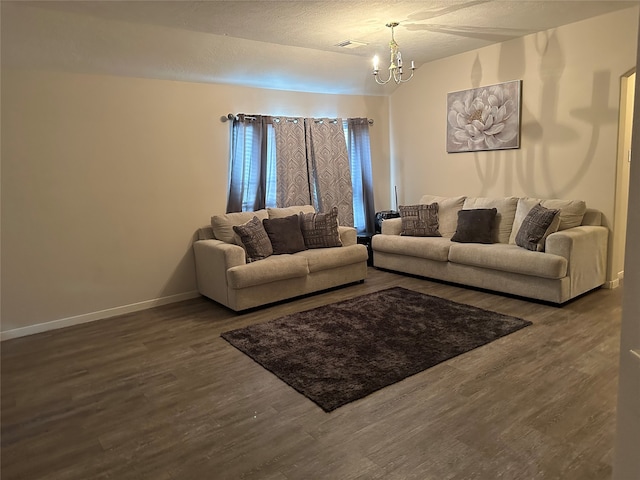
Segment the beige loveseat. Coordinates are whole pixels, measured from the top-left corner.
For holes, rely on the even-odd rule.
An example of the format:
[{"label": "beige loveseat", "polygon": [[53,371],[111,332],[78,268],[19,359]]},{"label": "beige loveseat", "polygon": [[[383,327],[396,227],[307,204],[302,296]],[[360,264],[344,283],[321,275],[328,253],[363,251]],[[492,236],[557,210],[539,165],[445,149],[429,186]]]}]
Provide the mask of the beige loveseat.
[{"label": "beige loveseat", "polygon": [[[382,222],[381,234],[371,238],[375,267],[546,301],[559,304],[605,284],[608,231],[602,224],[601,212],[586,208],[585,202],[510,197],[496,198],[448,197],[424,195],[419,204],[438,204],[439,237],[401,236],[402,218],[389,219]],[[517,245],[515,239],[526,215],[537,202],[546,209],[560,209],[557,225],[558,230],[540,241],[544,251],[532,251]],[[492,244],[452,242],[457,227],[458,211],[479,208],[497,208]]]},{"label": "beige loveseat", "polygon": [[270,208],[252,212],[243,212],[212,216],[212,225],[199,229],[198,238],[194,243],[197,284],[199,293],[236,311],[267,304],[334,287],[362,281],[366,278],[368,253],[366,247],[357,243],[356,229],[349,227],[338,226],[339,243],[343,246],[324,248],[310,248],[291,254],[275,254],[256,261],[248,262],[245,250],[233,227],[245,224],[256,216],[259,220],[290,217],[299,213],[315,213],[314,207],[308,205],[298,207]]}]

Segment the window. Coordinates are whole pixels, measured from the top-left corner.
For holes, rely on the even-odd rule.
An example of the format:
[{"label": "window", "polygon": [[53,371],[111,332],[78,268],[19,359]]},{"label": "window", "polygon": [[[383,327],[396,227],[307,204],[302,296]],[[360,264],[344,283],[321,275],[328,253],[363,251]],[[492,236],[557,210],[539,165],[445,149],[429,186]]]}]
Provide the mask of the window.
[{"label": "window", "polygon": [[368,128],[366,131],[366,138],[361,142],[367,146],[366,151],[360,148],[361,143],[357,141],[354,132],[349,127],[348,120],[343,120],[343,128],[350,162],[353,193],[353,201],[354,225],[359,233],[367,232],[365,205],[365,197],[364,172],[367,167],[370,170],[371,159],[370,154]]},{"label": "window", "polygon": [[[270,117],[262,116],[251,117],[243,116],[241,121],[234,121],[232,132],[232,142],[230,163],[228,212],[257,210],[261,208],[277,206],[276,194],[278,184],[276,164],[276,134]],[[349,119],[343,121],[342,128],[346,142],[353,192],[352,198],[354,226],[359,233],[372,232],[374,211],[372,194],[371,165],[368,125],[366,119]]]}]

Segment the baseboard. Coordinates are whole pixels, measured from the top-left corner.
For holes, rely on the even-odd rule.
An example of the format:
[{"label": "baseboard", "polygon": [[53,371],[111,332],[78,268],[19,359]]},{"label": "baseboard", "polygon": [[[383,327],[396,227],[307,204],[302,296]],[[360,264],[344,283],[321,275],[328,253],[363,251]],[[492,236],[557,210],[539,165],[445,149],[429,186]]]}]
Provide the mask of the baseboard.
[{"label": "baseboard", "polygon": [[167,296],[136,303],[70,317],[0,332],[0,341],[16,338],[39,333],[107,318],[148,309],[154,307],[186,300],[198,297],[200,294],[196,291],[192,291],[179,294]]},{"label": "baseboard", "polygon": [[624,271],[620,271],[617,275],[617,278],[614,279],[610,281],[607,281],[603,286],[603,288],[608,289],[613,289],[617,288],[621,285],[624,278]]},{"label": "baseboard", "polygon": [[620,280],[618,279],[613,279],[613,280],[605,282],[605,284],[603,284],[602,288],[607,289],[613,289],[618,288],[620,284]]}]

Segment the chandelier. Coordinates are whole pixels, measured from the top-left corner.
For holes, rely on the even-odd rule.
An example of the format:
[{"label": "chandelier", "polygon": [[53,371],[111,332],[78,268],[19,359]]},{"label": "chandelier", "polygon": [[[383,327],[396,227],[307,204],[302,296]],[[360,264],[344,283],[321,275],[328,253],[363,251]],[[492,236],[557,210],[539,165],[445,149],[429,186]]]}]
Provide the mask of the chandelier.
[{"label": "chandelier", "polygon": [[411,63],[411,73],[407,78],[403,78],[403,64],[402,57],[394,37],[394,28],[398,26],[399,22],[392,22],[385,25],[391,29],[391,41],[389,42],[390,52],[390,64],[388,68],[389,72],[389,76],[386,80],[382,80],[379,76],[379,60],[377,54],[373,60],[373,73],[375,80],[378,84],[384,85],[392,80],[397,84],[404,83],[410,80],[413,76],[415,68],[413,60]]}]

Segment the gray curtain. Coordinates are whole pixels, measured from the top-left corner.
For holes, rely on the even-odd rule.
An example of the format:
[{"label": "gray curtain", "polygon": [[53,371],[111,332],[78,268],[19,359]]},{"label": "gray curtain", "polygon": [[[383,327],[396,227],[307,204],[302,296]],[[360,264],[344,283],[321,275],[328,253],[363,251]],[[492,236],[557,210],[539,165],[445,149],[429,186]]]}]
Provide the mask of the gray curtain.
[{"label": "gray curtain", "polygon": [[267,143],[266,124],[269,118],[259,115],[242,115],[237,116],[233,121],[232,128],[229,188],[227,207],[227,212],[253,211],[265,208],[266,176],[266,157]]},{"label": "gray curtain", "polygon": [[360,189],[363,207],[363,222],[357,222],[359,225],[364,224],[365,229],[363,233],[373,234],[375,230],[375,214],[371,160],[371,156],[369,134],[369,122],[367,118],[349,118],[347,121],[347,139],[351,165],[354,176],[352,184],[354,189]]},{"label": "gray curtain", "polygon": [[334,206],[338,206],[338,221],[340,225],[349,226],[354,226],[353,207],[353,194],[349,158],[341,119],[305,119],[305,127],[307,146],[307,161],[311,183],[311,196],[317,211],[327,212]]},{"label": "gray curtain", "polygon": [[276,142],[276,201],[278,207],[285,207],[311,204],[310,185],[308,174],[305,141],[304,118],[294,118],[274,117],[272,124],[274,129]]}]

